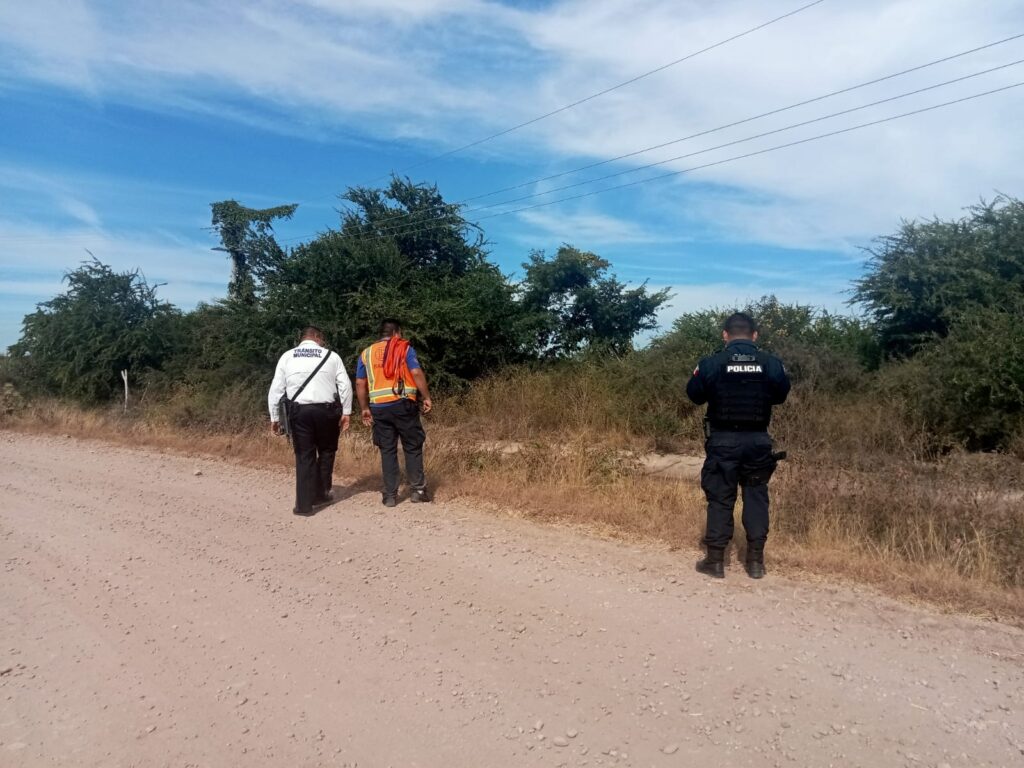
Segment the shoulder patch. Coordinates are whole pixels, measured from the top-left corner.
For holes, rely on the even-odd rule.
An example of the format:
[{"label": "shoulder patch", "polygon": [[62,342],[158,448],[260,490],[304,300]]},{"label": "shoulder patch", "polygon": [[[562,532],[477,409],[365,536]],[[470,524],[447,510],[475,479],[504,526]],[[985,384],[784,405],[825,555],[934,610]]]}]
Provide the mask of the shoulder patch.
[{"label": "shoulder patch", "polygon": [[698,376],[699,374],[699,365],[694,369],[693,374],[693,376]]}]

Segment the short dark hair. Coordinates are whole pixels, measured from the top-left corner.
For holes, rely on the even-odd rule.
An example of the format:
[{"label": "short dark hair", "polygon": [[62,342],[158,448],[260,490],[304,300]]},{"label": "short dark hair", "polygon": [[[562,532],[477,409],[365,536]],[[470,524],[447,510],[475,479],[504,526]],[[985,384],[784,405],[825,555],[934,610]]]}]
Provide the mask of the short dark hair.
[{"label": "short dark hair", "polygon": [[723,323],[723,330],[727,332],[730,336],[752,336],[758,329],[755,320],[748,314],[741,312],[736,312],[729,316]]},{"label": "short dark hair", "polygon": [[380,327],[380,334],[381,338],[393,336],[396,333],[401,331],[401,324],[399,320],[392,318],[387,318],[382,321]]},{"label": "short dark hair", "polygon": [[304,327],[301,334],[301,338],[308,338],[314,336],[324,336],[324,333],[322,329],[314,325],[309,325]]}]

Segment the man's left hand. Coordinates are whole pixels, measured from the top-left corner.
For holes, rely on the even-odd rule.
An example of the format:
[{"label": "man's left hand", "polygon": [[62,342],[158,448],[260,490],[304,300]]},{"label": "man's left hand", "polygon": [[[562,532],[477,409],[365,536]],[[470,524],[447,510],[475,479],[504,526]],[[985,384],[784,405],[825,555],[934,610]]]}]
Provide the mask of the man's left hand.
[{"label": "man's left hand", "polygon": [[343,415],[340,420],[340,424],[341,432],[345,433],[349,431],[351,424],[351,415]]}]

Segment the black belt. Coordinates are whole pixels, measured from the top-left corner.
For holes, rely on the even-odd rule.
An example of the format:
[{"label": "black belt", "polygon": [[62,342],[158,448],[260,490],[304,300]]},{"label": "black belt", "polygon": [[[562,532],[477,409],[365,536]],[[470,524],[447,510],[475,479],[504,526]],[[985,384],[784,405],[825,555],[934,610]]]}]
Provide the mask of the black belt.
[{"label": "black belt", "polygon": [[710,425],[711,432],[727,432],[731,433],[738,432],[768,432],[768,426],[762,422],[742,423],[726,423],[724,424],[712,422]]},{"label": "black belt", "polygon": [[326,407],[334,405],[332,402],[323,402],[321,403],[313,403],[295,404],[295,407],[300,409],[310,407]]}]

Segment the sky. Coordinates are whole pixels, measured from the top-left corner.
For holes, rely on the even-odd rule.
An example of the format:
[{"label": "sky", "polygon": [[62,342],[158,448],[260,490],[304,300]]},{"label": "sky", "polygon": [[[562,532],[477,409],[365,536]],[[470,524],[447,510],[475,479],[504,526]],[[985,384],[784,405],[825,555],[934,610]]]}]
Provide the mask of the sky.
[{"label": "sky", "polygon": [[[1024,33],[1024,2],[1007,0],[828,0],[596,98],[467,149],[463,147],[707,48],[805,5],[809,0],[296,0],[285,2],[37,0],[0,5],[0,349],[18,340],[22,317],[62,289],[62,276],[91,255],[119,269],[140,269],[165,298],[186,309],[225,295],[230,266],[210,230],[210,202],[231,198],[253,207],[300,203],[296,216],[276,229],[284,246],[292,245],[338,224],[339,194],[352,185],[384,185],[392,172],[437,185],[448,200],[462,201],[512,186],[517,190],[469,201],[465,217],[483,226],[493,258],[512,276],[535,248],[552,253],[563,242],[601,254],[624,282],[671,287],[674,297],[659,317],[664,325],[690,309],[738,304],[764,294],[846,312],[850,282],[862,273],[872,239],[895,231],[902,220],[960,216],[964,207],[1000,193],[1024,197],[1024,87],[754,156],[732,158],[1023,82],[1023,63],[901,98],[896,97],[1024,59],[1024,38],[760,119],[751,117]],[[619,160],[612,159],[699,133],[703,135]],[[578,198],[583,193],[636,181],[632,186]],[[587,171],[548,178],[599,162]]]}]

